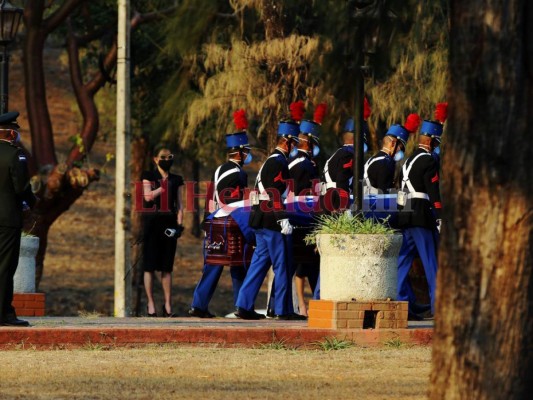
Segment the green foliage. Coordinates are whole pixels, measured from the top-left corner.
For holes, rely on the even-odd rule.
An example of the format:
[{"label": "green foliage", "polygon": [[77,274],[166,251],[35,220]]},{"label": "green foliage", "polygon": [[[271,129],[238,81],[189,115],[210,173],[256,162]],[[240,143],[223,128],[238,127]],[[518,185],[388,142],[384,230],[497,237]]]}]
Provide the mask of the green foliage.
[{"label": "green foliage", "polygon": [[339,212],[329,215],[321,215],[317,217],[317,222],[313,226],[313,230],[304,238],[305,244],[316,244],[316,234],[394,234],[395,230],[391,228],[388,222],[388,218],[384,219],[364,218],[362,214],[357,214],[353,216],[349,213],[345,212]]},{"label": "green foliage", "polygon": [[325,338],[325,340],[321,342],[317,342],[316,344],[321,350],[325,351],[338,350],[342,350],[350,348],[354,346],[354,343],[351,341],[340,339],[336,337],[332,337],[328,338]]},{"label": "green foliage", "polygon": [[291,349],[287,346],[285,339],[272,339],[274,340],[270,343],[266,344],[261,344],[260,348],[266,350],[287,350]]}]

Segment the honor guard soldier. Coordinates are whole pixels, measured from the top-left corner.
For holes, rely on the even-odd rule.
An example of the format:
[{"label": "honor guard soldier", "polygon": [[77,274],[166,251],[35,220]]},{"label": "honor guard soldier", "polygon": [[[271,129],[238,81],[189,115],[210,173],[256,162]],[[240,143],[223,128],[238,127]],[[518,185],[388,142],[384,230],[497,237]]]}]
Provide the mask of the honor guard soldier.
[{"label": "honor guard soldier", "polygon": [[410,114],[403,126],[398,124],[391,126],[383,139],[382,149],[365,163],[364,168],[364,195],[384,194],[394,187],[394,179],[396,163],[403,159],[406,145],[410,134],[417,131],[421,121],[420,117],[416,114]]},{"label": "honor guard soldier", "polygon": [[[304,120],[300,123],[300,129],[298,149],[298,154],[293,158],[289,160],[289,175],[294,186],[294,192],[296,196],[315,195],[319,195],[319,185],[319,173],[313,158],[319,154],[319,138],[320,128],[327,109],[326,103],[317,104],[312,121]],[[295,274],[296,292],[298,297],[299,309],[299,315],[307,316],[307,309],[304,296],[304,289],[305,279],[307,276],[312,293],[314,293],[317,283],[319,272],[319,263],[301,263],[296,265]]]},{"label": "honor guard soldier", "polygon": [[[283,196],[287,194],[289,189],[288,183],[289,179],[288,158],[290,154],[296,155],[299,131],[299,124],[294,120],[279,122],[277,146],[274,151],[263,164],[258,174],[255,184],[255,190],[250,197],[253,205],[250,217],[250,226],[256,230],[256,247],[245,279],[238,296],[235,315],[243,319],[262,319],[266,316],[255,312],[254,304],[262,284],[272,264],[275,276],[273,311],[277,319],[295,319],[292,301],[292,277],[294,273],[292,266],[292,232],[293,228],[289,221],[283,201]],[[291,103],[291,115],[303,108],[303,102]]]},{"label": "honor guard soldier", "polygon": [[14,286],[13,280],[18,264],[23,216],[23,202],[32,207],[36,201],[30,190],[26,156],[18,146],[20,139],[19,126],[16,121],[19,112],[8,112],[0,116],[0,245],[0,325],[9,326],[29,326],[29,322],[18,319],[12,305]]},{"label": "honor guard soldier", "polygon": [[436,121],[423,121],[419,137],[419,148],[408,158],[403,166],[401,174],[401,188],[398,193],[397,199],[399,211],[398,222],[403,234],[403,241],[398,261],[398,301],[410,301],[410,319],[418,319],[411,295],[408,279],[408,274],[415,256],[419,255],[424,268],[429,288],[432,314],[434,310],[435,291],[437,268],[437,251],[441,222],[440,216],[441,204],[439,185],[439,166],[432,154],[440,145],[444,122],[446,118],[447,103],[439,103],[435,113]]},{"label": "honor guard soldier", "polygon": [[[248,185],[248,177],[242,166],[250,163],[252,159],[251,151],[246,133],[248,126],[245,110],[237,110],[233,115],[237,131],[226,135],[226,142],[228,161],[218,167],[213,176],[214,191],[210,197],[212,207],[209,211],[213,212],[229,204],[243,200],[244,192]],[[194,317],[205,318],[214,318],[213,314],[208,311],[208,307],[222,273],[223,265],[210,265],[204,264],[202,276],[195,289],[189,315]],[[245,268],[240,266],[231,266],[230,271],[233,287],[234,299],[235,303],[246,274]]]},{"label": "honor guard soldier", "polygon": [[[323,172],[321,187],[321,202],[322,212],[328,213],[349,208],[350,204],[350,195],[352,191],[353,171],[354,143],[354,138],[355,126],[354,121],[351,117],[345,124],[343,136],[343,146],[336,151],[326,162]],[[368,151],[367,138],[368,126],[366,122],[372,111],[366,98],[364,104],[364,124],[363,128],[364,152]]]}]

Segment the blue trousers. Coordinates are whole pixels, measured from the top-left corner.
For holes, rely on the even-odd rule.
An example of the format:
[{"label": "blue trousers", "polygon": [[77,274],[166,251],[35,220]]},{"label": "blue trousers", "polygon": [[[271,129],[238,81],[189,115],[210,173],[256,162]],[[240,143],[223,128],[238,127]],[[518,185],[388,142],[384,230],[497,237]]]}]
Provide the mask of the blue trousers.
[{"label": "blue trousers", "polygon": [[317,280],[317,282],[315,288],[313,292],[313,300],[319,300],[320,298],[320,275],[319,273]]},{"label": "blue trousers", "polygon": [[294,273],[292,266],[292,235],[284,235],[279,232],[267,229],[256,229],[256,247],[246,277],[242,286],[236,303],[237,307],[245,309],[249,311],[253,310],[256,299],[262,284],[271,265],[273,266],[276,284],[273,285],[274,295],[274,313],[280,315],[286,315],[294,312],[292,304],[292,277]]},{"label": "blue trousers", "polygon": [[413,261],[417,254],[419,255],[424,268],[429,287],[432,313],[434,312],[435,292],[436,285],[437,265],[438,231],[420,227],[411,227],[402,230],[403,240],[398,261],[398,301],[413,301],[413,293],[408,280],[408,274]]},{"label": "blue trousers", "polygon": [[[202,276],[195,289],[191,306],[201,310],[206,311],[214,293],[220,278],[223,270],[223,266],[207,265],[204,264]],[[238,294],[246,275],[246,271],[244,267],[230,267],[230,272],[233,284],[234,304],[236,303]]]}]

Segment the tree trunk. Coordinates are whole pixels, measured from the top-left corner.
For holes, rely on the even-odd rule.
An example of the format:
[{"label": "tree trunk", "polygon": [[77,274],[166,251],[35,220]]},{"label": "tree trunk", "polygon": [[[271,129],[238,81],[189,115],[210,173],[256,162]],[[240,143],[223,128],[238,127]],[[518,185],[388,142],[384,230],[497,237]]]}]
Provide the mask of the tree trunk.
[{"label": "tree trunk", "polygon": [[471,1],[451,0],[450,70],[451,84],[449,91],[450,114],[445,141],[443,168],[444,227],[442,232],[439,265],[436,319],[430,399],[529,399],[533,390],[533,277],[533,175],[531,171],[533,148],[530,144],[533,121],[533,69],[531,45],[533,41],[531,22],[533,8],[531,3],[524,0],[477,0]]}]

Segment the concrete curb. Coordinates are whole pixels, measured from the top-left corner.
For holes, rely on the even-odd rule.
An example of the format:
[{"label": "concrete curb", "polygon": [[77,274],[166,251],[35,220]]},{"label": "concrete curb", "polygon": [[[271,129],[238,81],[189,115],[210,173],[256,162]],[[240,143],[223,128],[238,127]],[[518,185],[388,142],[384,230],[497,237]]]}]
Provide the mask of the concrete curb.
[{"label": "concrete curb", "polygon": [[0,327],[0,349],[23,349],[30,348],[40,349],[110,347],[135,347],[153,344],[211,345],[226,347],[255,347],[273,344],[282,344],[287,347],[304,348],[316,347],[318,343],[333,338],[353,341],[356,345],[367,346],[383,345],[390,341],[410,345],[431,345],[433,334],[432,324],[420,324],[407,329],[365,329],[337,330],[308,328],[306,322],[264,320],[260,321],[247,321],[222,319],[204,320],[193,318],[152,319],[144,318],[100,318],[93,320],[81,318],[27,318],[33,326],[28,328]]}]

